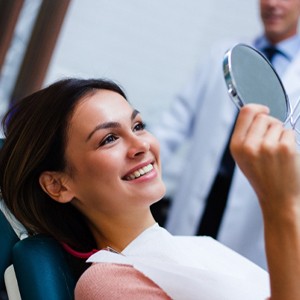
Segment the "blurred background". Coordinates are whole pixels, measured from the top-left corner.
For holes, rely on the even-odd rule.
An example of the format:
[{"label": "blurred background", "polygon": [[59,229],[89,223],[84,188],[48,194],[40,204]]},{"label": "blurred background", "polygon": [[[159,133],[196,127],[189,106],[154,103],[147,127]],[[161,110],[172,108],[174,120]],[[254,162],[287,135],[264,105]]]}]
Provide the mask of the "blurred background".
[{"label": "blurred background", "polygon": [[161,112],[165,109],[192,74],[195,68],[209,53],[211,46],[220,39],[229,38],[253,38],[261,29],[258,12],[258,0],[243,1],[237,0],[185,0],[71,0],[0,0],[0,116],[4,113],[11,103],[32,92],[59,79],[71,76],[87,77],[106,77],[114,80],[123,86],[132,104],[143,113],[146,122],[156,122]]}]

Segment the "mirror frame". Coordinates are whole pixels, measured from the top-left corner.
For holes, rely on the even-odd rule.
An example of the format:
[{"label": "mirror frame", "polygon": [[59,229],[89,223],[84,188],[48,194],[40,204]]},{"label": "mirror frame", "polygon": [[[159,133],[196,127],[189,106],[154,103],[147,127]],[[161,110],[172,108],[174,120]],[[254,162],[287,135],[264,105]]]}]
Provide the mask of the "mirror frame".
[{"label": "mirror frame", "polygon": [[259,51],[254,48],[253,47],[243,43],[239,43],[234,46],[228,50],[226,52],[223,59],[223,73],[227,88],[228,93],[230,97],[235,104],[239,109],[245,104],[238,92],[237,86],[232,69],[233,69],[232,64],[232,54],[236,47],[245,47],[256,53],[260,57],[265,61],[276,76],[278,80],[278,83],[283,92],[286,106],[286,110],[285,119],[280,121],[286,122],[290,118],[291,112],[291,108],[287,93],[286,92],[281,80],[279,76],[274,68],[264,55]]}]

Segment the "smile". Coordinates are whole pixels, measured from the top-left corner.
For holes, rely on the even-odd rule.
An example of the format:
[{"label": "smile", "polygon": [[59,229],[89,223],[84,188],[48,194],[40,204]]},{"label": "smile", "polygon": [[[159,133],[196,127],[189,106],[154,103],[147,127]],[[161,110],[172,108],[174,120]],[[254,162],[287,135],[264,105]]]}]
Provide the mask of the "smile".
[{"label": "smile", "polygon": [[129,180],[133,180],[142,176],[148,173],[153,169],[153,165],[151,164],[148,165],[135,171],[127,176],[126,177],[125,179],[129,181]]}]

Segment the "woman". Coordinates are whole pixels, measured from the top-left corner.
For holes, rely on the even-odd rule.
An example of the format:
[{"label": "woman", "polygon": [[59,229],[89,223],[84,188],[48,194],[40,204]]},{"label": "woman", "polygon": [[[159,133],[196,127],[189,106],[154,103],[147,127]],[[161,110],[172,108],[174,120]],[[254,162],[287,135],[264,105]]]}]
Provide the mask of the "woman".
[{"label": "woman", "polygon": [[[103,80],[67,79],[56,83],[20,101],[4,118],[5,143],[1,151],[0,172],[0,187],[7,206],[26,227],[30,234],[43,233],[55,238],[74,256],[94,263],[79,279],[75,292],[76,299],[193,299],[266,299],[270,294],[268,286],[269,276],[261,269],[210,238],[200,237],[173,237],[154,222],[149,206],[163,197],[165,190],[161,177],[159,146],[154,137],[146,131],[140,113],[129,105],[123,92],[116,84]],[[255,104],[242,108],[232,140],[233,155],[257,192],[264,216],[272,299],[300,299],[300,290],[296,281],[300,273],[300,233],[299,216],[300,212],[299,161],[293,133],[284,129],[279,121],[268,116],[268,109]]]}]

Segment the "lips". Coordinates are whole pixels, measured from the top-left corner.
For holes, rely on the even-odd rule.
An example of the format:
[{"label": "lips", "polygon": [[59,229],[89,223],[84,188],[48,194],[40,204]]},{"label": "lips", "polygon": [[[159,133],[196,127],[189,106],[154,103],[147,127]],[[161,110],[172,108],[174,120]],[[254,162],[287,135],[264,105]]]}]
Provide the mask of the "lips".
[{"label": "lips", "polygon": [[264,17],[265,20],[272,21],[280,20],[281,19],[281,15],[275,14],[269,13],[271,14],[265,14]]},{"label": "lips", "polygon": [[142,176],[152,171],[153,170],[153,166],[151,163],[147,165],[138,169],[131,173],[125,176],[124,179],[128,181],[133,180]]}]

